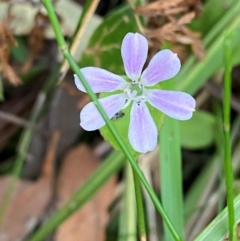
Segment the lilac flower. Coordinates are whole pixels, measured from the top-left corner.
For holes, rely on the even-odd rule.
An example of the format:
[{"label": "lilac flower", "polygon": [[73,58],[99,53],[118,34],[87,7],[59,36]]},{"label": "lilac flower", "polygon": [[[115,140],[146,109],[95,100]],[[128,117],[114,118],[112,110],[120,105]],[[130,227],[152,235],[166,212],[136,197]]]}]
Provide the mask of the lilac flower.
[{"label": "lilac flower", "polygon": [[[193,97],[186,93],[177,91],[168,91],[149,88],[160,82],[174,77],[179,71],[181,66],[180,61],[176,54],[168,50],[159,51],[152,59],[146,69],[142,72],[143,66],[147,57],[148,47],[148,43],[145,37],[137,33],[128,33],[123,40],[121,48],[121,53],[126,74],[129,79],[129,82],[120,76],[114,74],[103,69],[95,67],[86,67],[81,69],[82,73],[95,93],[106,92],[112,92],[118,90],[122,93],[112,95],[104,98],[99,99],[99,101],[109,117],[110,118],[133,102],[130,113],[130,120],[128,136],[129,141],[133,149],[141,153],[145,153],[154,149],[157,143],[158,130],[146,104],[146,102],[167,115],[178,120],[187,120],[191,118],[195,107],[195,101]],[[80,124],[84,130],[92,131],[100,128],[104,126],[105,122],[99,113],[92,101],[82,109],[80,116]],[[74,74],[76,87],[82,91],[86,92],[78,77]]]}]

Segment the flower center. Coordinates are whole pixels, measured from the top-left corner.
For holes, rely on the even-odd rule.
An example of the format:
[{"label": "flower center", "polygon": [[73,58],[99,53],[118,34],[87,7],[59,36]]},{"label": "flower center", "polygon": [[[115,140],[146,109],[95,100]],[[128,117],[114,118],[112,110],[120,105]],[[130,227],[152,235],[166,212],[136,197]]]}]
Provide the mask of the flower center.
[{"label": "flower center", "polygon": [[145,94],[145,90],[143,85],[139,83],[132,82],[132,83],[127,86],[124,91],[126,95],[126,102],[125,107],[129,105],[131,101],[134,101],[138,103],[139,105],[142,101],[143,102],[147,101],[147,96]]},{"label": "flower center", "polygon": [[133,93],[135,93],[136,98],[137,96],[141,96],[143,93],[143,86],[136,83],[137,84],[133,83],[135,84],[131,84],[130,89],[132,92]]}]

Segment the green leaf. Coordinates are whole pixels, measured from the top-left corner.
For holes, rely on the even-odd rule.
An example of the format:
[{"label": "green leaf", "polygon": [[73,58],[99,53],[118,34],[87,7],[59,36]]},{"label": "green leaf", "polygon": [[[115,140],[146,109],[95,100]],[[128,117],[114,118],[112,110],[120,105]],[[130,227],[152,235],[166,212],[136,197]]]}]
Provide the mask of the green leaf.
[{"label": "green leaf", "polygon": [[200,149],[208,146],[212,144],[214,140],[214,135],[215,121],[214,117],[210,114],[206,112],[200,111],[196,111],[191,119],[187,121],[180,122],[180,123],[181,145],[186,148],[189,149]]},{"label": "green leaf", "polygon": [[[179,235],[182,237],[184,232],[183,225],[183,202],[182,179],[182,164],[180,140],[179,129],[179,121],[166,116],[166,120],[160,134],[160,155],[159,160],[160,174],[161,194],[161,198],[164,210],[165,210]],[[175,241],[168,229],[164,223],[164,241]]]},{"label": "green leaf", "polygon": [[[183,216],[184,211],[183,208],[183,201],[182,178],[182,160],[181,153],[180,134],[179,121],[174,119],[167,116],[163,127],[160,133],[159,138],[160,141],[159,146],[160,151],[159,158],[159,169],[161,192],[161,198],[163,207],[173,224],[180,237],[184,237],[184,230],[183,225],[184,221]],[[171,90],[175,89],[176,82],[174,78],[172,80],[164,81],[162,84],[163,88],[167,90]],[[163,224],[164,241],[175,241],[168,229],[166,225],[167,224]]]},{"label": "green leaf", "polygon": [[123,37],[129,32],[138,32],[138,28],[135,21],[134,15],[131,8],[127,5],[124,5],[119,8],[111,13],[106,17],[102,23],[96,30],[90,40],[88,47],[84,53],[80,63],[81,67],[88,66],[94,66],[103,68],[108,70],[116,74],[123,74],[124,72],[120,49]]}]

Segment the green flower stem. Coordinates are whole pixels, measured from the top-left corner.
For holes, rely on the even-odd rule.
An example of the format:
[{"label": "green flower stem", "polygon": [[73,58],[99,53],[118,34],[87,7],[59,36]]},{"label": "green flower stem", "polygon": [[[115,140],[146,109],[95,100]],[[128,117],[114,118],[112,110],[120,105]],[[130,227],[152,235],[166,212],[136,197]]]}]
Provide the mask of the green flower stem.
[{"label": "green flower stem", "polygon": [[68,61],[71,68],[76,74],[82,83],[87,92],[101,115],[105,121],[109,129],[118,142],[119,145],[129,161],[131,165],[133,170],[135,171],[142,183],[146,189],[154,204],[156,208],[161,215],[166,225],[169,229],[173,236],[175,240],[182,240],[174,228],[172,224],[163,209],[161,204],[156,195],[144,176],[142,172],[139,168],[134,159],[124,144],[119,135],[117,131],[114,127],[107,115],[104,111],[98,100],[96,96],[91,89],[84,77],[80,71],[78,66],[69,52],[61,31],[58,20],[55,13],[54,9],[50,0],[43,0],[43,3],[45,6],[57,40],[59,46],[64,56]]},{"label": "green flower stem", "polygon": [[133,169],[133,176],[135,188],[136,201],[137,209],[138,226],[139,230],[140,238],[141,241],[145,241],[146,240],[146,236],[145,219],[144,214],[143,201],[142,196],[141,183],[135,171]]},{"label": "green flower stem", "polygon": [[228,214],[229,236],[230,241],[236,240],[236,237],[234,229],[235,218],[234,217],[233,194],[233,177],[231,152],[230,131],[230,122],[231,100],[231,36],[225,31],[224,46],[224,55],[225,65],[224,84],[223,113],[223,120],[224,142],[224,166],[226,178],[226,186],[227,200]]}]

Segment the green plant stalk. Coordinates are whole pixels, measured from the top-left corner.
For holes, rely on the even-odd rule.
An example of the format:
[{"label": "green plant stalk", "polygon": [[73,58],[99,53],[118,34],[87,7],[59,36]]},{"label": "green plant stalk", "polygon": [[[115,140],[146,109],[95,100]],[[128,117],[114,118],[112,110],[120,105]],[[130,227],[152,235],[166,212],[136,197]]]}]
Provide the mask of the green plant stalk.
[{"label": "green plant stalk", "polygon": [[133,171],[133,175],[135,190],[136,201],[137,209],[138,226],[140,238],[141,241],[145,241],[146,239],[146,234],[145,219],[143,203],[143,200],[141,187],[141,183],[137,175],[136,176],[136,172]]},{"label": "green plant stalk", "polygon": [[[169,117],[166,117],[164,125],[160,133],[160,156],[159,160],[160,172],[161,194],[161,198],[164,209],[172,222],[178,233],[183,237],[184,235],[183,206],[182,183],[181,151],[180,146],[179,125],[178,121],[173,119]],[[164,225],[164,241],[173,241],[172,236],[165,224]],[[174,89],[175,82],[172,80],[164,83],[164,89]]]},{"label": "green plant stalk", "polygon": [[229,235],[229,240],[231,241],[236,240],[236,235],[234,229],[235,217],[234,217],[233,194],[233,177],[232,162],[231,153],[230,130],[230,123],[231,101],[231,72],[232,68],[231,63],[231,36],[225,31],[224,46],[224,52],[225,68],[224,81],[223,112],[223,120],[224,142],[224,161],[225,177],[226,183],[227,203],[228,213]]},{"label": "green plant stalk", "polygon": [[[213,106],[214,111],[216,118],[216,132],[215,137],[217,152],[216,152],[219,158],[219,161],[217,162],[218,166],[216,168],[218,171],[218,177],[220,181],[221,179],[221,184],[218,185],[218,193],[219,197],[223,196],[222,195],[223,189],[223,185],[225,189],[225,184],[224,165],[224,161],[223,163],[224,157],[224,147],[223,149],[224,144],[224,140],[223,121],[223,110],[222,105],[219,101],[215,100],[214,99]],[[217,208],[217,213],[220,213],[223,209],[225,206],[225,200],[222,198],[219,198]]]},{"label": "green plant stalk", "polygon": [[55,214],[39,229],[29,238],[26,240],[33,241],[41,241],[45,239],[48,234],[49,234],[64,221],[73,214],[89,200],[109,178],[111,176],[115,173],[119,171],[122,167],[124,163],[124,157],[120,152],[115,151],[110,155],[108,157],[96,170],[78,190],[73,194],[68,202]]},{"label": "green plant stalk", "polygon": [[[173,120],[167,117],[164,124],[160,134],[160,158],[159,163],[160,167],[161,197],[163,207],[172,222],[178,233],[183,237],[183,208],[182,185],[181,159],[178,143],[179,145],[179,141],[175,142],[175,140],[179,138],[178,134],[178,124],[176,120]],[[171,241],[172,237],[169,232],[166,226],[164,224],[164,241]]]},{"label": "green plant stalk", "polygon": [[42,0],[43,3],[46,9],[51,23],[60,49],[67,60],[71,68],[76,74],[82,83],[88,94],[90,98],[93,102],[106,123],[109,129],[118,142],[119,145],[129,161],[131,165],[133,170],[135,171],[142,183],[146,189],[154,204],[156,208],[161,215],[165,223],[169,229],[173,236],[175,240],[182,240],[174,228],[172,224],[163,209],[161,204],[153,190],[149,184],[133,158],[121,139],[117,131],[114,127],[107,115],[100,104],[96,96],[91,89],[84,77],[80,71],[78,66],[73,58],[69,52],[61,31],[58,20],[55,13],[54,9],[50,0]]}]

